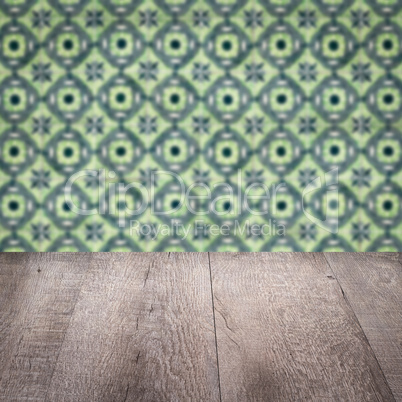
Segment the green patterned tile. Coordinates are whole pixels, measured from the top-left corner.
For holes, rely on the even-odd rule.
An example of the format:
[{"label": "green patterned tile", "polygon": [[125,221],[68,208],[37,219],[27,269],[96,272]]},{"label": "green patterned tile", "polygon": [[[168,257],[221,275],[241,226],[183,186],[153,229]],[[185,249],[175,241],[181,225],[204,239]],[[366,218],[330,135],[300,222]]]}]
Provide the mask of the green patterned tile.
[{"label": "green patterned tile", "polygon": [[402,251],[402,3],[377,0],[324,1],[226,0],[153,0],[149,2],[118,0],[0,0],[0,251]]}]

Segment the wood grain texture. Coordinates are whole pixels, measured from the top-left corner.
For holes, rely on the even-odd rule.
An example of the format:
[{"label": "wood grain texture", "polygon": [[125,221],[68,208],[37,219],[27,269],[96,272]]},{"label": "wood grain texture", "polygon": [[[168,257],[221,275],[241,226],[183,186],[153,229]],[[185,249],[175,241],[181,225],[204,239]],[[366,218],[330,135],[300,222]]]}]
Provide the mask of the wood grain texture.
[{"label": "wood grain texture", "polygon": [[92,254],[36,253],[0,253],[0,401],[44,401],[65,334],[75,307],[80,288],[92,258]]},{"label": "wood grain texture", "polygon": [[[402,298],[401,274],[402,264],[401,254],[383,254],[231,253],[211,254],[193,253],[112,253],[30,253],[22,254],[0,253],[0,401],[146,401],[219,400],[221,391],[223,401],[394,401],[393,397],[378,364],[378,360],[397,400],[401,400]],[[218,344],[217,355],[215,325]]]},{"label": "wood grain texture", "polygon": [[401,253],[326,253],[325,255],[330,265],[361,325],[378,360],[396,400],[402,401],[402,272]]},{"label": "wood grain texture", "polygon": [[61,351],[47,397],[51,401],[201,401],[219,401],[219,388],[209,268],[207,254],[193,253],[115,253],[111,254],[97,254],[95,263],[84,286]]},{"label": "wood grain texture", "polygon": [[230,253],[210,253],[215,312],[222,401],[360,401],[394,401],[393,397],[372,351],[352,311],[347,303],[322,254],[294,253]]}]

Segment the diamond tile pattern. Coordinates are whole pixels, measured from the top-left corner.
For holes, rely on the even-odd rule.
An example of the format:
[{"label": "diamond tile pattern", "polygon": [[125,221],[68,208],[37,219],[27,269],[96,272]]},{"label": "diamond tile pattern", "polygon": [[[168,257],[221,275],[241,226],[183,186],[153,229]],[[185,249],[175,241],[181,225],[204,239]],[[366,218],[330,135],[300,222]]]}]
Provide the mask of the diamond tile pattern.
[{"label": "diamond tile pattern", "polygon": [[[0,251],[402,251],[402,1],[381,0],[149,0],[0,0]],[[275,196],[261,197],[263,189],[275,185]],[[243,200],[246,193],[255,195],[246,207]],[[187,204],[182,205],[182,186],[187,190]],[[337,167],[339,183],[332,182]],[[123,188],[126,195],[123,201],[118,194]],[[210,229],[223,224],[223,232]],[[175,230],[162,231],[163,224]],[[238,195],[229,201],[231,191]],[[212,192],[205,196],[207,186]]]}]

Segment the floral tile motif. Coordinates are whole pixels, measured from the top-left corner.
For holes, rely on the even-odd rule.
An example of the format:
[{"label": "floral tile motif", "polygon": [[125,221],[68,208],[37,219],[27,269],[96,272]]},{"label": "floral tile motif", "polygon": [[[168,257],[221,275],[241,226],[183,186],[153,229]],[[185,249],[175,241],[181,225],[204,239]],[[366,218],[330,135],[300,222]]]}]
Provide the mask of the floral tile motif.
[{"label": "floral tile motif", "polygon": [[0,0],[0,251],[402,251],[402,2],[386,0],[181,0],[18,0]]}]

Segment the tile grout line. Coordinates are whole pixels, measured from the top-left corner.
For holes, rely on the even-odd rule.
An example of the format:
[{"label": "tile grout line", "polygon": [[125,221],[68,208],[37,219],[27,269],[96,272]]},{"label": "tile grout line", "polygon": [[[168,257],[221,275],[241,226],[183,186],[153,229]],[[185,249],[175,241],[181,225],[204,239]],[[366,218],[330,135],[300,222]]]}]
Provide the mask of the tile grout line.
[{"label": "tile grout line", "polygon": [[211,297],[212,304],[213,320],[214,328],[215,344],[216,352],[217,368],[218,382],[219,396],[219,400],[222,401],[221,384],[220,376],[219,363],[218,346],[217,339],[216,322],[215,315],[214,298],[213,289],[212,276],[211,263],[210,256],[210,252],[208,252],[208,258],[210,277]]},{"label": "tile grout line", "polygon": [[337,283],[342,293],[344,300],[351,310],[355,321],[362,333],[365,341],[369,347],[372,353],[382,375],[385,383],[388,387],[391,393],[394,398],[394,402],[396,401],[392,390],[390,386],[380,363],[378,360],[377,356],[373,349],[371,344],[368,339],[364,330],[360,323],[360,322],[349,300],[346,295],[346,294],[341,285],[329,261],[328,260],[325,252],[323,254],[325,260],[333,275],[333,276]]}]

